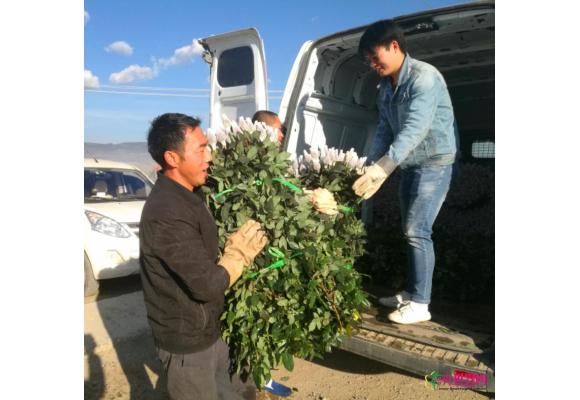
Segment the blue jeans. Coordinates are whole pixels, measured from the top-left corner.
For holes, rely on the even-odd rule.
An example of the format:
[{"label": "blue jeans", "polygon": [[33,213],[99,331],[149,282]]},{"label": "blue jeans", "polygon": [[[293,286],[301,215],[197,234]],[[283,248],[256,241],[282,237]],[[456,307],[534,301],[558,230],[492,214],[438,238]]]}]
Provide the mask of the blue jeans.
[{"label": "blue jeans", "polygon": [[452,172],[452,165],[445,166],[434,166],[412,167],[401,170],[402,174],[399,194],[401,211],[402,227],[407,243],[408,262],[406,291],[414,302],[425,304],[430,304],[432,284],[432,279],[435,263],[435,255],[431,237],[433,224],[446,197],[450,184]]}]

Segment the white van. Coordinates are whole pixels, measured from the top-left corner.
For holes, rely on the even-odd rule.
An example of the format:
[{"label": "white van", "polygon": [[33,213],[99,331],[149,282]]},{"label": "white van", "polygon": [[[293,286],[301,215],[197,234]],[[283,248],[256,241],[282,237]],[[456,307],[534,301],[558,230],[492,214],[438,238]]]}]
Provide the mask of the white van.
[{"label": "white van", "polygon": [[[367,26],[361,26],[306,42],[298,53],[285,88],[279,112],[280,119],[288,130],[283,144],[286,151],[299,154],[310,146],[324,145],[345,149],[354,148],[360,155],[368,154],[378,120],[376,101],[379,78],[357,53],[359,41]],[[395,18],[406,32],[408,51],[413,57],[436,66],[445,78],[451,95],[460,132],[460,150],[463,160],[474,160],[494,169],[494,105],[495,53],[494,48],[495,6],[493,1],[467,3]],[[431,378],[447,374],[479,377],[481,390],[494,391],[494,328],[491,323],[479,329],[466,328],[465,319],[440,318],[421,325],[405,326],[390,324],[382,319],[379,310],[365,315],[361,329],[353,336],[344,340],[341,348]],[[264,46],[257,29],[249,29],[208,37],[199,41],[205,50],[202,58],[210,65],[211,77],[210,112],[209,126],[215,130],[221,125],[222,113],[233,119],[251,117],[256,110],[268,109],[266,68]]]}]

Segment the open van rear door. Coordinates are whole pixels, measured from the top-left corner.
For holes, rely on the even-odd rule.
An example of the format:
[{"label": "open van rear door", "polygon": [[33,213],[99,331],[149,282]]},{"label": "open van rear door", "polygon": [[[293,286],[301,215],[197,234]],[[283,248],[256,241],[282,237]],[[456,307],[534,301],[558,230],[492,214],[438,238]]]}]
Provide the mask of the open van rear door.
[{"label": "open van rear door", "polygon": [[212,36],[198,40],[205,50],[201,57],[210,65],[210,128],[216,129],[222,126],[222,114],[236,120],[241,116],[250,117],[258,110],[268,109],[267,88],[267,75],[265,61],[265,56],[262,39],[256,29],[249,28],[243,30]]}]

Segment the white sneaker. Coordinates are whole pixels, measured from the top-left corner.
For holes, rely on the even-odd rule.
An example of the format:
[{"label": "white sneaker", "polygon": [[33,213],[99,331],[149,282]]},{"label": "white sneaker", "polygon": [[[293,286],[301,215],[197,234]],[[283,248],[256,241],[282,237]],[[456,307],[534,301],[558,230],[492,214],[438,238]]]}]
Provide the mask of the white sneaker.
[{"label": "white sneaker", "polygon": [[407,292],[403,291],[393,296],[387,297],[382,297],[378,299],[379,304],[385,307],[390,307],[395,308],[397,307],[404,302],[410,300],[410,296]]},{"label": "white sneaker", "polygon": [[408,301],[401,304],[398,309],[392,312],[388,316],[388,320],[401,324],[411,324],[431,320],[431,315],[428,309],[428,304],[422,304],[411,301]]}]

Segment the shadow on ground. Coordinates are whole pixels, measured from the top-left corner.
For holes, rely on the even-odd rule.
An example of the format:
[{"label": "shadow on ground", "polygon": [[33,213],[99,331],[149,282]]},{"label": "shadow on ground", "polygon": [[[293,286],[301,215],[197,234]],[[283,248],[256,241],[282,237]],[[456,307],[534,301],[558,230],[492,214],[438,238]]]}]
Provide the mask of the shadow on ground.
[{"label": "shadow on ground", "polygon": [[[113,395],[119,398],[135,400],[159,400],[168,398],[165,390],[166,384],[162,370],[161,364],[158,360],[154,350],[153,342],[149,335],[144,335],[136,340],[135,338],[113,344],[118,361],[111,356],[101,357],[89,351],[90,341],[90,335],[85,335],[85,350],[89,357],[90,377],[85,382],[85,400],[93,400],[102,399],[105,394],[109,396]],[[129,384],[129,394],[111,392],[107,380],[116,377],[106,377],[102,370],[112,366],[109,364],[118,363]],[[153,385],[150,373],[156,374],[159,378]],[[116,381],[112,386],[119,386]]]},{"label": "shadow on ground", "polygon": [[415,376],[404,371],[388,365],[372,360],[363,357],[340,349],[334,349],[331,353],[327,353],[323,359],[317,358],[313,359],[311,362],[328,368],[347,373],[371,375],[389,372],[410,376]]}]

